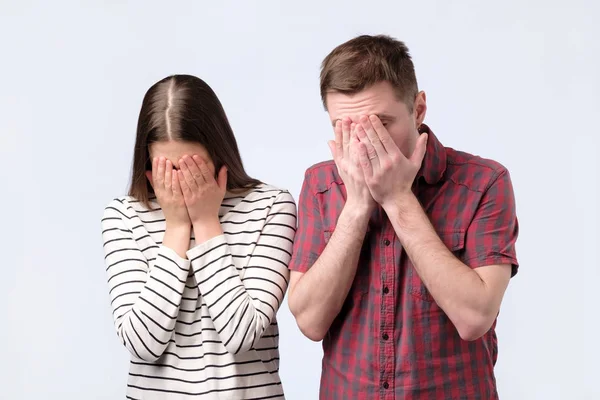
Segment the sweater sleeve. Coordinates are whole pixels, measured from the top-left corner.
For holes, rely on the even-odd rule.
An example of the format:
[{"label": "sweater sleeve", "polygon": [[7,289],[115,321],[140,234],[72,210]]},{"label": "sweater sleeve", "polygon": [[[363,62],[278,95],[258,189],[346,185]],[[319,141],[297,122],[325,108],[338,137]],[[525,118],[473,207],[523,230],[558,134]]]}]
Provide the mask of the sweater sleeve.
[{"label": "sweater sleeve", "polygon": [[250,350],[272,322],[283,299],[288,285],[289,273],[288,266],[290,259],[296,227],[296,205],[291,195],[287,192],[281,192],[276,198],[267,217],[242,278],[236,269],[230,248],[223,234],[198,245],[187,252],[191,261],[192,269],[198,283],[199,290],[205,301],[214,324],[223,344],[230,353],[235,354]]},{"label": "sweater sleeve", "polygon": [[158,246],[155,260],[149,263],[135,240],[128,220],[136,217],[128,217],[124,205],[118,200],[114,200],[105,209],[101,223],[104,246],[106,272],[108,277],[108,285],[115,327],[120,339],[133,356],[145,361],[154,362],[162,355],[172,337],[189,269],[189,261],[181,258],[172,250],[164,246]]}]

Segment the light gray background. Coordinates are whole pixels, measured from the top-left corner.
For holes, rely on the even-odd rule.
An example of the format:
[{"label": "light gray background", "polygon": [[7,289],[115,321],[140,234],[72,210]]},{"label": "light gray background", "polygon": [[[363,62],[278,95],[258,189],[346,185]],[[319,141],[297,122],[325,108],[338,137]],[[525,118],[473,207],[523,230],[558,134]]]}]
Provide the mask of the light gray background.
[{"label": "light gray background", "polygon": [[[521,225],[518,254],[522,269],[508,289],[499,320],[500,355],[496,370],[501,399],[599,399],[598,292],[598,164],[599,56],[598,1],[455,1],[365,2],[311,2],[57,1],[1,1],[0,6],[0,168],[2,224],[1,234],[0,318],[0,399],[123,399],[129,356],[117,340],[112,324],[103,261],[99,222],[106,202],[126,191],[136,122],[143,94],[153,82],[175,72],[202,76],[217,92],[230,118],[250,174],[290,190],[297,199],[306,167],[329,156],[326,141],[333,135],[318,96],[319,62],[336,45],[360,33],[387,33],[406,41],[414,56],[420,87],[428,93],[427,121],[444,144],[498,160],[511,170]],[[278,315],[281,328],[281,374],[289,400],[317,399],[321,348],[301,335],[285,303]]]}]

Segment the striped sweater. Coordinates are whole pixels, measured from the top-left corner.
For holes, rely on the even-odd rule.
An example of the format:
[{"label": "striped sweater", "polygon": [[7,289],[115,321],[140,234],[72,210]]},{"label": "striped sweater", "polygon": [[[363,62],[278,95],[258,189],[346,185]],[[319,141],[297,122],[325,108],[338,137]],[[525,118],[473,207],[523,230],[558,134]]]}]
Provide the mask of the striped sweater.
[{"label": "striped sweater", "polygon": [[287,289],[289,274],[288,268],[296,226],[296,205],[290,193],[267,185],[261,185],[242,196],[227,193],[221,206],[219,215],[224,234],[197,245],[192,235],[186,259],[179,257],[173,250],[162,245],[165,228],[164,214],[154,198],[150,210],[131,197],[122,197],[114,200],[106,207],[102,221],[102,232],[109,292],[117,335],[131,355],[127,399],[284,399],[279,373],[278,328],[275,316]]}]

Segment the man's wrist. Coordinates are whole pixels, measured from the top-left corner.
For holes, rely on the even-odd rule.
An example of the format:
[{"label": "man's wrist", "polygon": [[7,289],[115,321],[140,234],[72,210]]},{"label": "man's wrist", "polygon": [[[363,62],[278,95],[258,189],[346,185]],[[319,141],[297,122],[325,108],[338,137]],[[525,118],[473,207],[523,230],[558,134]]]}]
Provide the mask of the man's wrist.
[{"label": "man's wrist", "polygon": [[427,216],[417,197],[411,193],[395,197],[394,201],[387,203],[383,206],[384,210],[391,222],[398,237],[401,242],[407,249],[415,243],[422,243],[424,238],[422,234],[427,230],[427,227],[431,227],[432,231],[435,233]]},{"label": "man's wrist", "polygon": [[412,192],[408,192],[397,195],[382,203],[381,205],[388,217],[402,220],[408,213],[413,212],[422,208],[418,200]]},{"label": "man's wrist", "polygon": [[372,208],[367,205],[363,205],[351,202],[346,202],[338,219],[337,226],[342,226],[350,230],[359,230],[366,229],[369,220],[372,212]]},{"label": "man's wrist", "polygon": [[383,203],[382,207],[394,226],[397,235],[401,242],[403,242],[413,234],[409,233],[418,226],[418,222],[420,219],[420,214],[424,214],[424,212],[419,201],[413,193],[406,193],[404,194],[398,195],[388,202]]}]

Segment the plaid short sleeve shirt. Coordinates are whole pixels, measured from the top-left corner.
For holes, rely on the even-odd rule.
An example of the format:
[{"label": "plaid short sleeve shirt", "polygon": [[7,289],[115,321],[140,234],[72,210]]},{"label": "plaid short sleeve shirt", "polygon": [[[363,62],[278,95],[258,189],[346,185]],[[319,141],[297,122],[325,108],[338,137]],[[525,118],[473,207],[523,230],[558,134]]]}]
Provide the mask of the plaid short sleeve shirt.
[{"label": "plaid short sleeve shirt", "polygon": [[[462,340],[451,321],[437,304],[417,274],[382,209],[376,209],[371,218],[362,248],[355,278],[345,303],[323,341],[323,354],[320,399],[334,399],[493,400],[498,398],[494,373],[497,351],[495,324],[482,338],[469,342]],[[426,126],[429,135],[427,149],[422,168],[415,182],[415,192],[441,239],[452,253],[471,268],[497,264],[511,264],[515,275],[518,267],[515,250],[518,228],[512,184],[507,170],[499,163],[444,147]],[[334,230],[346,198],[345,188],[333,161],[316,164],[307,170],[298,205],[298,227],[290,269],[305,273],[321,254]]]}]

